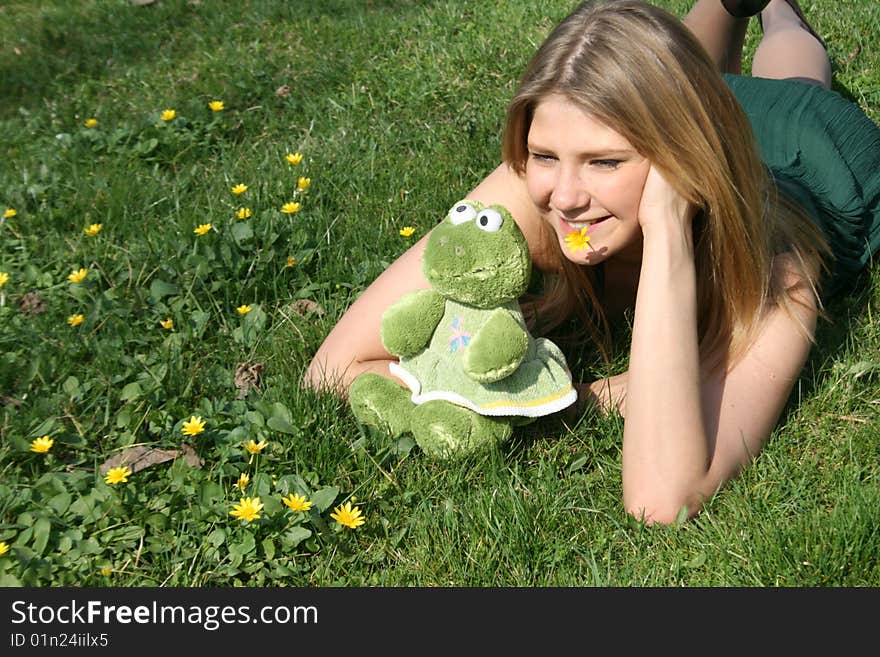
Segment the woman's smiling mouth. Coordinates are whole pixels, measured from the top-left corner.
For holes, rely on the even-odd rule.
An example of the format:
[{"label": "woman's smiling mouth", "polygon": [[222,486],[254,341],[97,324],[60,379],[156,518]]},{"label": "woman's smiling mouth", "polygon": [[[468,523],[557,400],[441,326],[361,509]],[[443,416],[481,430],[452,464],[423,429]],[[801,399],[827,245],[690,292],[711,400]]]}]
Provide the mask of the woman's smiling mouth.
[{"label": "woman's smiling mouth", "polygon": [[587,234],[591,233],[603,222],[612,217],[610,214],[592,220],[572,222],[560,218],[559,222],[565,234],[567,234],[587,228]]}]

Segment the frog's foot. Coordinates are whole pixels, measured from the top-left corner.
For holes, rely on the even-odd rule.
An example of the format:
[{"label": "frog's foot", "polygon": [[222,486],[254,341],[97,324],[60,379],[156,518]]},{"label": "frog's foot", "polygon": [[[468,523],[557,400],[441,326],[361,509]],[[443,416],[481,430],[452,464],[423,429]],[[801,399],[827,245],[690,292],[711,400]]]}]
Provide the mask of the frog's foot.
[{"label": "frog's foot", "polygon": [[415,407],[412,414],[412,432],[417,443],[424,452],[436,458],[452,458],[480,451],[502,443],[512,435],[512,425],[507,419],[482,416],[469,409],[439,400],[433,400]]},{"label": "frog's foot", "polygon": [[360,423],[380,430],[396,437],[410,431],[410,419],[415,406],[410,400],[409,391],[390,379],[374,373],[364,373],[356,378],[351,384],[349,392],[349,403],[356,418]]}]

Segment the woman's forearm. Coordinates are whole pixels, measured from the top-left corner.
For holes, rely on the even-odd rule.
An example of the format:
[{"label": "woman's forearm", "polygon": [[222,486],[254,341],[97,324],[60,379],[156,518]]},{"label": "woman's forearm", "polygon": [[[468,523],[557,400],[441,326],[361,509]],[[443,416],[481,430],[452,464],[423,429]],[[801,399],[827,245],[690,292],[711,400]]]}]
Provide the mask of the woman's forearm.
[{"label": "woman's forearm", "polygon": [[694,512],[701,502],[695,496],[707,471],[708,450],[700,398],[700,367],[698,346],[695,267],[689,222],[670,221],[668,225],[656,225],[645,231],[642,266],[636,304],[627,384],[623,447],[623,490],[625,507],[634,515],[665,522],[673,520],[684,503]]}]

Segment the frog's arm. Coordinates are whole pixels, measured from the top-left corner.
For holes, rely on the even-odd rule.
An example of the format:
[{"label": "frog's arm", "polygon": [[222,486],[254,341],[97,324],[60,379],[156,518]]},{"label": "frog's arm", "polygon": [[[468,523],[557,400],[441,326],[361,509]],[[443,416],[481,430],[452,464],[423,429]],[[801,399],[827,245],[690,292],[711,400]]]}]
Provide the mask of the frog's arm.
[{"label": "frog's arm", "polygon": [[399,356],[413,356],[426,347],[443,315],[445,307],[445,298],[434,290],[424,289],[407,293],[385,311],[382,317],[381,330],[381,339],[384,346],[390,353]]},{"label": "frog's arm", "polygon": [[463,367],[468,376],[482,383],[490,383],[498,381],[512,374],[520,365],[527,351],[529,335],[507,309],[499,308],[492,312],[489,318],[475,334],[469,344],[463,357]]}]

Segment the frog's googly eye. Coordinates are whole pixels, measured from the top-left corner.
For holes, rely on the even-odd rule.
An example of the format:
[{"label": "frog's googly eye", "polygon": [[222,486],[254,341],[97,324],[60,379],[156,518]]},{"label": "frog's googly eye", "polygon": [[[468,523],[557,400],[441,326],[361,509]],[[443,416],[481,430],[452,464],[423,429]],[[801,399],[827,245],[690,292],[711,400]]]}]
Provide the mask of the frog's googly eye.
[{"label": "frog's googly eye", "polygon": [[448,215],[451,222],[456,225],[472,220],[476,215],[477,213],[474,207],[466,203],[459,203],[450,210]]},{"label": "frog's googly eye", "polygon": [[493,209],[483,209],[476,217],[476,225],[482,230],[489,232],[495,232],[499,230],[503,223],[502,215],[497,211]]}]

